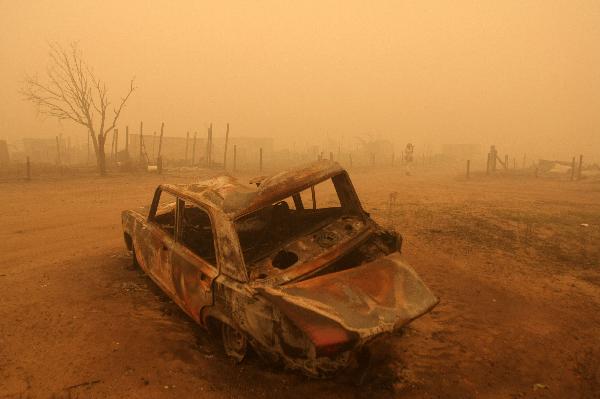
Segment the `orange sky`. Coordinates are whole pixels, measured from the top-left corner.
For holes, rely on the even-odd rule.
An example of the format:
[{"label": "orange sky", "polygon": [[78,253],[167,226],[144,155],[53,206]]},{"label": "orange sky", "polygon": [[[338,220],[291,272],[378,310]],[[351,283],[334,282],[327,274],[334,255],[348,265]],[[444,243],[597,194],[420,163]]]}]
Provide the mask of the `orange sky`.
[{"label": "orange sky", "polygon": [[137,125],[142,118],[149,130],[157,130],[165,120],[168,135],[185,135],[186,130],[202,131],[212,121],[218,135],[230,121],[233,135],[281,137],[280,142],[323,143],[327,137],[346,140],[368,134],[389,138],[400,144],[410,140],[418,144],[465,142],[492,144],[516,151],[531,150],[545,156],[565,156],[581,152],[597,157],[600,152],[600,1],[361,1],[236,1],[12,1],[0,0],[0,88],[0,138],[13,142],[23,136],[52,136],[61,133],[86,140],[80,127],[37,117],[33,106],[21,100],[18,90],[25,73],[43,73],[47,58],[47,41],[78,41],[91,65],[116,96],[125,93],[128,79],[135,74],[138,88],[119,124]]}]

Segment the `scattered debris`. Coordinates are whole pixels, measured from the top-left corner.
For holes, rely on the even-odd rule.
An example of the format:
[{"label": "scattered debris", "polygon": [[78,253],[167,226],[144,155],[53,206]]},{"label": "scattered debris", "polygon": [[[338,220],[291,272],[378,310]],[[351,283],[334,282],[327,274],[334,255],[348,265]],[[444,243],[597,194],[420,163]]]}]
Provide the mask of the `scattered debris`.
[{"label": "scattered debris", "polygon": [[[549,177],[567,177],[572,176],[578,179],[585,178],[593,178],[600,177],[600,167],[596,164],[587,164],[579,165],[578,160],[574,163],[571,161],[545,160],[540,159],[538,162],[537,167],[540,174]],[[573,166],[575,166],[575,170],[573,170]]]},{"label": "scattered debris", "polygon": [[99,383],[103,380],[91,380],[93,381],[89,381],[73,385],[66,387],[65,390],[68,390],[80,387],[88,387],[95,384]]},{"label": "scattered debris", "polygon": [[544,384],[539,383],[535,383],[534,385],[533,383],[533,390],[536,391],[542,389],[548,389],[548,386]]}]

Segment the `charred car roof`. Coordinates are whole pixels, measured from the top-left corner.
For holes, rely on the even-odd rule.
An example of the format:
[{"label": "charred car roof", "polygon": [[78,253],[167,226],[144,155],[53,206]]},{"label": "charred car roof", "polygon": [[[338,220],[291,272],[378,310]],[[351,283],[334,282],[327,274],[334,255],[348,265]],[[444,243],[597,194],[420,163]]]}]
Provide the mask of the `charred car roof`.
[{"label": "charred car roof", "polygon": [[232,219],[245,215],[311,186],[329,178],[347,172],[336,162],[325,160],[321,160],[278,173],[262,180],[258,188],[252,188],[239,182],[236,178],[226,175],[190,184],[175,185],[171,184],[163,184],[161,187],[173,192],[181,194],[201,204],[208,204],[220,210]]}]

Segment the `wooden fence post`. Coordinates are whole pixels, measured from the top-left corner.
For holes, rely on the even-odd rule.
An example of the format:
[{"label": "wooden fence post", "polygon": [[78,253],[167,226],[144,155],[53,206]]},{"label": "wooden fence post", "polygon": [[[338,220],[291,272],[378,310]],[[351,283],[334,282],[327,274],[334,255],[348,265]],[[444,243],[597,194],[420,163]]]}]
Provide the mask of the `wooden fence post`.
[{"label": "wooden fence post", "polygon": [[492,153],[488,153],[487,160],[486,171],[486,175],[489,175],[490,173],[491,154]]},{"label": "wooden fence post", "polygon": [[115,147],[116,149],[116,142],[117,128],[113,129],[113,135],[111,143],[111,159],[115,160],[114,159],[116,154]]},{"label": "wooden fence post", "polygon": [[206,152],[207,156],[207,167],[210,168],[212,164],[212,123],[211,123],[208,129],[207,138],[207,148]]},{"label": "wooden fence post", "polygon": [[262,172],[263,168],[263,148],[261,147],[259,151],[259,171]]},{"label": "wooden fence post", "polygon": [[127,125],[126,127],[125,144],[125,150],[127,154],[128,159],[129,157],[129,129]]},{"label": "wooden fence post", "polygon": [[156,151],[155,153],[156,145],[156,131],[153,131],[152,149],[152,158],[155,159]]},{"label": "wooden fence post", "polygon": [[119,130],[117,129],[115,129],[115,160],[119,161],[118,160],[118,144]]},{"label": "wooden fence post", "polygon": [[223,168],[226,169],[227,167],[227,153],[228,149],[229,131],[229,123],[227,123],[225,139],[224,157],[223,160]]},{"label": "wooden fence post", "polygon": [[470,177],[470,160],[467,160],[466,167],[466,179],[469,179]]},{"label": "wooden fence post", "polygon": [[572,164],[571,177],[571,181],[573,181],[575,176],[575,157],[573,157],[572,160]]},{"label": "wooden fence post", "polygon": [[578,180],[582,179],[581,178],[582,170],[582,164],[583,156],[584,155],[580,154],[579,162],[578,173]]},{"label": "wooden fence post", "polygon": [[26,161],[26,178],[27,180],[31,180],[31,169],[30,158],[31,157],[27,156]]},{"label": "wooden fence post", "polygon": [[196,148],[197,132],[194,132],[194,134],[192,148],[191,166],[194,166],[195,162]]},{"label": "wooden fence post", "polygon": [[185,154],[185,164],[187,167],[188,163],[188,158],[189,140],[189,131],[187,131],[186,133],[186,137]]},{"label": "wooden fence post", "polygon": [[141,120],[140,124],[139,135],[140,136],[139,143],[139,160],[141,164],[143,157],[143,123]]},{"label": "wooden fence post", "polygon": [[[163,123],[162,121],[161,126],[159,141],[159,146],[158,148],[157,163],[159,158],[161,158],[162,144],[163,137],[164,133],[164,121]],[[162,158],[161,161],[162,163]]]}]

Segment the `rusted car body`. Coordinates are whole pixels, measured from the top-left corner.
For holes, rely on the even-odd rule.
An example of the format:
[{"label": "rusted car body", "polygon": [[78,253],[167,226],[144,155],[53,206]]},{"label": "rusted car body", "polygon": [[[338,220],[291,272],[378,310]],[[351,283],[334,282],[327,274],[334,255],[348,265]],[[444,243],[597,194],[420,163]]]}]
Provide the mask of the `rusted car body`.
[{"label": "rusted car body", "polygon": [[124,211],[121,216],[126,245],[132,251],[134,260],[191,318],[207,329],[218,328],[222,334],[225,352],[240,361],[250,346],[263,357],[315,376],[325,376],[349,365],[369,342],[401,327],[432,309],[439,301],[400,255],[401,239],[395,232],[385,230],[375,223],[363,209],[346,171],[335,162],[320,161],[255,181],[258,187],[243,185],[232,177],[224,176],[189,185],[160,185],[148,211]]}]

